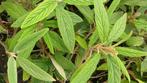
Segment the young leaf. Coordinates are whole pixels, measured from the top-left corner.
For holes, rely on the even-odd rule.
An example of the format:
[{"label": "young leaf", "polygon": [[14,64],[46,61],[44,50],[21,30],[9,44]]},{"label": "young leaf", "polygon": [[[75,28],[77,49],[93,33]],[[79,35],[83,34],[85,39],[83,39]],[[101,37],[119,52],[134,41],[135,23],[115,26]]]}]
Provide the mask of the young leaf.
[{"label": "young leaf", "polygon": [[112,4],[109,6],[111,7],[109,7],[107,12],[108,12],[109,17],[111,17],[113,13],[119,4],[121,0],[113,0]]},{"label": "young leaf", "polygon": [[12,57],[9,57],[7,65],[8,67],[7,71],[8,73],[8,77],[9,83],[17,83],[17,68],[15,59],[11,56]]},{"label": "young leaf", "polygon": [[130,83],[131,79],[130,81],[130,77],[126,68],[125,67],[125,66],[121,60],[116,56],[114,57],[113,57],[117,62],[117,64],[121,70],[124,75],[126,76],[129,81],[129,83]]},{"label": "young leaf", "polygon": [[91,46],[95,44],[98,39],[98,35],[97,37],[98,33],[96,29],[92,34],[89,39],[89,46]]},{"label": "young leaf", "polygon": [[93,0],[64,0],[64,2],[65,2],[72,5],[92,5],[93,4]]},{"label": "young leaf", "polygon": [[121,83],[121,72],[116,60],[110,55],[109,54],[107,58],[108,68],[108,83]]},{"label": "young leaf", "polygon": [[75,44],[75,36],[73,22],[68,12],[61,7],[60,6],[56,8],[56,13],[57,19],[59,30],[63,39],[64,42],[68,50],[71,52],[73,51]]},{"label": "young leaf", "polygon": [[55,79],[50,75],[34,64],[28,60],[22,57],[17,57],[16,59],[19,64],[23,69],[24,70],[29,74],[36,78],[40,80],[49,81],[55,81]]},{"label": "young leaf", "polygon": [[130,57],[138,57],[147,56],[147,52],[137,50],[125,47],[116,47],[117,52],[118,50],[118,54],[119,54]]},{"label": "young leaf", "polygon": [[109,21],[107,13],[105,8],[103,4],[103,0],[94,0],[94,8],[95,14],[96,28],[98,32],[98,36],[99,36],[101,42],[104,43],[107,39],[109,31]]},{"label": "young leaf", "polygon": [[38,22],[42,20],[48,16],[50,15],[48,14],[51,14],[56,7],[57,6],[57,2],[54,0],[45,0],[37,6],[33,11],[31,11],[22,24],[21,28],[25,28]]},{"label": "young leaf", "polygon": [[126,25],[127,18],[127,14],[124,14],[114,25],[110,32],[108,39],[108,41],[106,42],[111,43],[113,41],[117,40],[123,33],[125,29]]},{"label": "young leaf", "polygon": [[13,51],[17,53],[21,51],[22,50],[26,49],[28,47],[33,45],[43,36],[47,33],[48,29],[43,29],[39,31],[32,34],[33,35],[28,35],[21,39],[16,45]]},{"label": "young leaf", "polygon": [[50,57],[51,60],[53,64],[61,76],[66,80],[67,80],[66,75],[64,70],[56,61],[53,57]]},{"label": "young leaf", "polygon": [[93,54],[92,58],[87,60],[84,64],[83,64],[75,71],[70,80],[71,82],[72,83],[78,83],[76,82],[81,83],[86,83],[87,81],[95,70],[100,59],[100,54],[96,53],[94,54]]},{"label": "young leaf", "polygon": [[87,47],[87,43],[85,39],[77,35],[76,36],[76,40],[82,48],[87,49],[88,45]]},{"label": "young leaf", "polygon": [[52,54],[54,54],[54,50],[53,46],[51,42],[51,38],[49,34],[50,33],[46,33],[43,37],[44,40],[47,45],[47,46]]}]

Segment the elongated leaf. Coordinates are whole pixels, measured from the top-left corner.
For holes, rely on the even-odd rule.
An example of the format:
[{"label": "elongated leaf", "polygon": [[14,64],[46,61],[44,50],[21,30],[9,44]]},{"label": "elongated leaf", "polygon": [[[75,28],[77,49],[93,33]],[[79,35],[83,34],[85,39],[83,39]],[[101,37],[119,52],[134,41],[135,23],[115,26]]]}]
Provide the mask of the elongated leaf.
[{"label": "elongated leaf", "polygon": [[82,48],[87,49],[88,45],[87,47],[87,43],[85,39],[77,35],[76,36],[76,40]]},{"label": "elongated leaf", "polygon": [[22,16],[28,12],[23,8],[23,6],[17,3],[14,3],[10,1],[7,1],[2,3],[2,8],[3,6],[4,10],[6,10],[11,17],[15,19],[16,19]]},{"label": "elongated leaf", "polygon": [[124,56],[133,57],[138,57],[147,56],[147,52],[137,50],[125,47],[116,47],[116,49],[118,52],[120,54]]},{"label": "elongated leaf", "polygon": [[56,61],[53,57],[50,57],[51,60],[53,64],[61,76],[66,80],[67,80],[66,75],[64,70]]},{"label": "elongated leaf", "polygon": [[23,69],[24,70],[29,74],[36,78],[40,80],[49,81],[55,81],[55,79],[50,75],[34,64],[28,60],[24,58],[20,57],[16,57],[18,58],[16,59],[19,64]]},{"label": "elongated leaf", "polygon": [[113,57],[117,62],[117,64],[121,70],[124,75],[126,76],[129,81],[130,83],[130,80],[131,82],[130,77],[126,68],[125,67],[125,66],[121,60],[116,56],[114,57]]},{"label": "elongated leaf", "polygon": [[72,83],[78,83],[76,82],[81,83],[86,83],[87,81],[95,70],[100,59],[100,54],[96,53],[97,54],[94,54],[92,58],[88,60],[77,69],[72,76],[70,80],[71,82]]},{"label": "elongated leaf", "polygon": [[103,0],[94,0],[94,8],[95,14],[96,28],[98,32],[98,36],[99,36],[101,42],[104,43],[107,39],[109,31],[109,21],[107,13],[105,8],[103,4]]},{"label": "elongated leaf", "polygon": [[82,6],[76,5],[76,6],[80,12],[81,12],[88,21],[91,25],[94,21],[94,11],[91,10],[90,7],[86,6]]},{"label": "elongated leaf", "polygon": [[17,68],[15,59],[11,56],[11,58],[10,56],[7,64],[8,68],[7,70],[8,74],[8,77],[9,83],[17,83]]},{"label": "elongated leaf", "polygon": [[92,34],[89,39],[89,46],[91,46],[95,44],[98,39],[98,35],[97,37],[98,33],[96,29]]},{"label": "elongated leaf", "polygon": [[109,17],[111,17],[113,13],[119,4],[121,0],[113,0],[112,4],[109,6],[111,7],[109,7],[107,12],[108,12]]},{"label": "elongated leaf", "polygon": [[65,2],[72,5],[92,5],[93,4],[93,0],[64,0],[64,2]]},{"label": "elongated leaf", "polygon": [[127,18],[127,14],[124,14],[115,24],[110,32],[108,39],[108,43],[112,43],[110,42],[117,40],[123,33],[125,29],[126,25]]},{"label": "elongated leaf", "polygon": [[49,34],[50,33],[46,33],[43,37],[45,41],[45,42],[47,45],[47,46],[52,54],[54,54],[54,50],[53,46],[51,42],[51,38]]},{"label": "elongated leaf", "polygon": [[47,33],[48,29],[43,29],[39,31],[34,33],[31,35],[29,35],[20,40],[15,47],[13,51],[17,53],[20,52],[20,51],[25,49],[30,46],[34,44],[43,36]]},{"label": "elongated leaf", "polygon": [[75,44],[75,35],[74,31],[73,22],[68,12],[61,7],[60,6],[56,8],[56,12],[58,25],[61,35],[66,46],[70,52],[72,52],[74,48]]},{"label": "elongated leaf", "polygon": [[107,57],[108,69],[108,83],[121,83],[121,72],[116,60],[110,55]]},{"label": "elongated leaf", "polygon": [[54,0],[45,0],[37,6],[33,11],[31,11],[22,24],[21,28],[25,28],[38,22],[42,20],[48,16],[49,16],[49,13],[50,15],[52,11],[56,8],[57,4],[58,3]]}]

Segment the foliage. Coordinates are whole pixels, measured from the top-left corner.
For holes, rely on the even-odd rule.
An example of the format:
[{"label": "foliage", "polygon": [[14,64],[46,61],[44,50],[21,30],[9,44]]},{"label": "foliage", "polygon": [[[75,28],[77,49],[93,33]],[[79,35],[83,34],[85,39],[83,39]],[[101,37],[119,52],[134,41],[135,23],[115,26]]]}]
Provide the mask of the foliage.
[{"label": "foliage", "polygon": [[147,56],[147,42],[146,38],[147,38],[147,0],[2,0],[0,7],[0,17],[1,15],[0,24],[0,83],[6,83],[4,82],[15,83],[20,83],[24,82],[29,83],[67,83],[65,82],[74,83],[138,83],[142,83],[146,82],[147,76],[145,74],[147,71]]}]

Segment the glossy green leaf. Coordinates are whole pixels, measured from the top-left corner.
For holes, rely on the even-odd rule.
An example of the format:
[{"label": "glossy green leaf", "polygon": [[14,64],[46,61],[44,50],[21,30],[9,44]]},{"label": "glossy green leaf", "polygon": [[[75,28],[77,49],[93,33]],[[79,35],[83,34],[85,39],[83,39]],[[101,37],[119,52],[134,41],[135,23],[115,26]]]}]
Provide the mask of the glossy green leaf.
[{"label": "glossy green leaf", "polygon": [[64,42],[67,48],[70,52],[74,52],[73,51],[75,44],[75,36],[73,23],[72,19],[67,11],[63,9],[63,8],[59,6],[59,7],[56,8],[56,12],[58,25],[59,29],[60,32]]},{"label": "glossy green leaf", "polygon": [[57,2],[54,0],[45,0],[37,6],[33,11],[31,11],[22,24],[21,28],[25,28],[38,22],[42,20],[48,16],[50,15],[48,14],[51,14],[56,7],[57,6]]},{"label": "glossy green leaf", "polygon": [[121,73],[118,63],[117,65],[117,61],[110,55],[107,57],[108,69],[108,83],[121,83]]},{"label": "glossy green leaf", "polygon": [[109,21],[107,13],[105,8],[103,4],[103,0],[94,0],[94,8],[95,14],[96,28],[98,32],[98,36],[99,36],[101,42],[104,43],[107,39],[109,32]]},{"label": "glossy green leaf", "polygon": [[113,1],[107,11],[109,16],[110,17],[111,17],[113,13],[119,4],[121,0],[113,0]]},{"label": "glossy green leaf", "polygon": [[26,36],[17,43],[13,51],[17,53],[21,52],[20,51],[25,49],[30,46],[34,44],[42,37],[48,32],[48,29],[43,29],[30,35],[28,35]]},{"label": "glossy green leaf", "polygon": [[23,69],[24,70],[29,74],[36,78],[40,80],[49,81],[55,81],[55,79],[50,75],[44,71],[39,67],[34,64],[28,60],[24,58],[20,57],[16,57],[18,58],[16,59],[19,64]]},{"label": "glossy green leaf", "polygon": [[82,48],[87,49],[88,45],[87,47],[87,43],[86,40],[78,35],[76,35],[76,40]]},{"label": "glossy green leaf", "polygon": [[64,2],[65,2],[72,5],[92,5],[93,4],[93,0],[64,0]]},{"label": "glossy green leaf", "polygon": [[82,83],[86,83],[92,74],[95,70],[100,59],[100,54],[96,53],[94,54],[93,55],[93,56],[84,63],[85,64],[80,65],[80,67],[75,71],[70,80],[71,82],[72,83],[77,83],[75,82]]},{"label": "glossy green leaf", "polygon": [[110,32],[108,39],[108,41],[106,42],[111,43],[113,41],[117,40],[123,33],[125,29],[126,25],[127,18],[127,14],[124,14],[114,25]]},{"label": "glossy green leaf", "polygon": [[133,57],[138,57],[147,56],[147,52],[142,51],[129,48],[125,47],[116,47],[116,49],[118,52],[118,54],[120,54],[124,56]]},{"label": "glossy green leaf", "polygon": [[12,57],[9,57],[7,65],[8,67],[7,71],[8,73],[8,77],[9,83],[17,83],[17,68],[15,59],[11,56]]},{"label": "glossy green leaf", "polygon": [[51,38],[49,34],[50,33],[46,33],[43,37],[44,40],[47,45],[47,46],[52,54],[54,54],[54,50],[53,46],[51,42]]}]

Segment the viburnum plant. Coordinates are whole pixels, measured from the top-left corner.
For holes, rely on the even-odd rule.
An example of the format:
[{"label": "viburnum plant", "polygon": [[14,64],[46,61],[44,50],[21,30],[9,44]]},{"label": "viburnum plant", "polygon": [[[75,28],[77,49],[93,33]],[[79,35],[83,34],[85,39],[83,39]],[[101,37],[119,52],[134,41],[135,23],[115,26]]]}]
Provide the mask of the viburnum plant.
[{"label": "viburnum plant", "polygon": [[[8,76],[2,75],[5,81],[9,81],[9,83],[20,83],[24,82],[37,83],[51,83],[55,82],[64,83],[68,82],[71,83],[94,83],[98,82],[103,83],[103,82],[114,83],[130,83],[134,81],[138,81],[139,83],[143,83],[140,79],[144,80],[141,76],[143,76],[143,72],[146,72],[144,66],[145,62],[138,64],[136,59],[141,60],[143,56],[147,56],[147,52],[143,51],[143,48],[145,48],[145,43],[143,35],[145,35],[146,29],[145,29],[147,21],[141,18],[146,15],[143,11],[143,7],[145,9],[142,3],[147,3],[147,1],[141,0],[143,1],[137,2],[140,0],[90,0],[7,0],[1,2],[0,11],[2,14],[7,13],[9,17],[2,18],[3,16],[1,15],[2,22],[0,28],[1,34],[6,32],[9,36],[5,41],[0,41],[1,55],[8,57],[7,66],[7,71],[2,72]],[[141,64],[141,69],[140,77],[136,76],[137,69],[133,69],[136,68],[133,63],[136,63],[137,67]],[[138,28],[129,28],[134,26]],[[10,35],[9,32],[13,33]],[[132,64],[134,66],[129,66]]]}]

